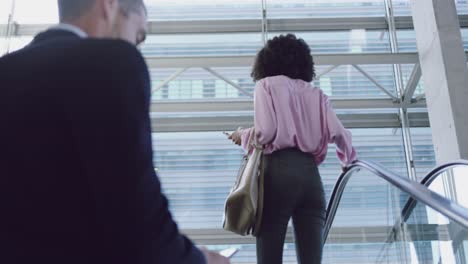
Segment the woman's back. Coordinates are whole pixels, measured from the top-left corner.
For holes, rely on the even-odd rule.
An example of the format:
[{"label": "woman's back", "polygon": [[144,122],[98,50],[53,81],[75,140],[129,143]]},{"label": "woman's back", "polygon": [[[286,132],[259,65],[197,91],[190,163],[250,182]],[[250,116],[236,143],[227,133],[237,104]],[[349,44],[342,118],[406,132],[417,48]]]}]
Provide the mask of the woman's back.
[{"label": "woman's back", "polygon": [[241,144],[245,150],[250,151],[250,138],[253,134],[265,148],[263,159],[264,177],[263,216],[260,230],[257,239],[257,264],[281,264],[285,237],[289,219],[293,219],[298,264],[321,264],[323,241],[322,237],[326,214],[324,190],[318,167],[325,159],[329,143],[335,143],[337,147],[337,154],[343,166],[349,165],[357,157],[351,142],[351,133],[345,129],[337,117],[326,95],[319,88],[314,88],[311,84],[315,77],[315,68],[310,48],[305,41],[291,34],[275,37],[267,42],[263,48],[258,52],[252,72],[253,79],[256,83],[254,105],[255,117],[254,128],[237,130],[229,138],[237,144]]},{"label": "woman's back", "polygon": [[[316,164],[321,164],[325,158],[329,143],[337,143],[337,155],[345,166],[357,157],[351,142],[351,133],[342,126],[331,106],[327,96],[319,89],[314,87],[309,83],[299,79],[292,79],[286,76],[281,75],[265,78],[257,82],[255,90],[255,128],[260,144],[265,144],[265,154],[273,153],[278,150],[289,148],[297,148],[303,152],[312,154],[315,158]],[[249,141],[242,139],[243,144]],[[249,132],[243,135],[248,136]]]}]

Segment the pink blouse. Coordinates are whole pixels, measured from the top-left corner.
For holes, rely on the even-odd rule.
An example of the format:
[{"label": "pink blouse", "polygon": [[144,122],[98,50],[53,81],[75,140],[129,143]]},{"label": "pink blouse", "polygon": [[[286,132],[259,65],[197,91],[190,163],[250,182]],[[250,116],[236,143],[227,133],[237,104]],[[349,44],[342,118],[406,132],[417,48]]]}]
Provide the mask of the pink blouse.
[{"label": "pink blouse", "polygon": [[[314,156],[316,164],[319,165],[325,160],[329,143],[335,143],[337,147],[337,155],[343,166],[348,165],[356,159],[356,152],[352,145],[351,132],[345,129],[333,110],[329,100],[322,90],[315,88],[309,83],[302,80],[291,79],[285,76],[276,76],[263,79],[257,82],[255,89],[254,103],[256,135],[260,144],[265,145],[265,154],[270,154],[278,150],[295,147]],[[251,128],[242,130],[242,147],[247,151]]]}]

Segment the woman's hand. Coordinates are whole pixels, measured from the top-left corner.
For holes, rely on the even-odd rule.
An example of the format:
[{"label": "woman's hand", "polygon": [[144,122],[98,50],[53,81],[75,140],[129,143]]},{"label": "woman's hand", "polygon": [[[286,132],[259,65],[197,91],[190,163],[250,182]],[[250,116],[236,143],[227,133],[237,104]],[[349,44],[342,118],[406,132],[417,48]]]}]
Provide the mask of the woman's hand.
[{"label": "woman's hand", "polygon": [[239,127],[237,130],[232,133],[229,137],[229,139],[233,141],[235,144],[240,146],[242,143],[242,135],[241,133],[243,129]]},{"label": "woman's hand", "polygon": [[210,251],[205,248],[201,248],[201,250],[203,253],[205,257],[207,264],[230,264],[230,263],[229,259],[222,256],[215,252]]}]

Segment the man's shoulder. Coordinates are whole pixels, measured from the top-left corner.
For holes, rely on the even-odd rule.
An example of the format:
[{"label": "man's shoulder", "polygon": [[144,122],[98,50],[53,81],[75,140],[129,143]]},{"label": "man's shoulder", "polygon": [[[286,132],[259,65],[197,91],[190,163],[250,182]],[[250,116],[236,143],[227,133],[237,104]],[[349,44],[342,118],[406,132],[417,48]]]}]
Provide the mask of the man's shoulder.
[{"label": "man's shoulder", "polygon": [[82,39],[80,45],[75,46],[76,52],[85,51],[91,51],[89,52],[97,51],[103,56],[115,57],[119,59],[131,59],[135,60],[142,59],[142,56],[139,50],[133,45],[126,41],[121,40],[105,39],[93,39],[90,38],[86,39]]},{"label": "man's shoulder", "polygon": [[85,39],[61,39],[46,41],[39,43],[31,43],[24,48],[0,58],[0,63],[13,63],[19,60],[33,60],[37,59],[42,61],[46,58],[67,63],[92,63],[97,66],[101,65],[105,66],[124,67],[133,67],[138,64],[142,67],[146,67],[142,55],[135,46],[123,40],[103,39],[97,39],[87,38]]},{"label": "man's shoulder", "polygon": [[111,66],[114,67],[134,67],[137,65],[146,67],[143,57],[139,50],[133,45],[123,40],[101,39],[96,39],[89,38],[85,39],[82,39],[73,45],[70,45],[69,55],[74,57],[79,56],[92,62],[97,65],[103,64],[107,67]]}]

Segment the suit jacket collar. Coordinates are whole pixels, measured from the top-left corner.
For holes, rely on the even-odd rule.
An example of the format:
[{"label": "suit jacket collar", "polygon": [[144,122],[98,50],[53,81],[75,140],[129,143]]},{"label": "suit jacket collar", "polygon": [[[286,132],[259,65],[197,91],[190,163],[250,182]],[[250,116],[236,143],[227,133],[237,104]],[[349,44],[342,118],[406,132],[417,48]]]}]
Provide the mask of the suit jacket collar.
[{"label": "suit jacket collar", "polygon": [[38,44],[45,41],[48,41],[61,38],[65,38],[80,39],[80,36],[70,31],[61,29],[56,29],[52,28],[37,35],[35,37],[31,44]]}]

